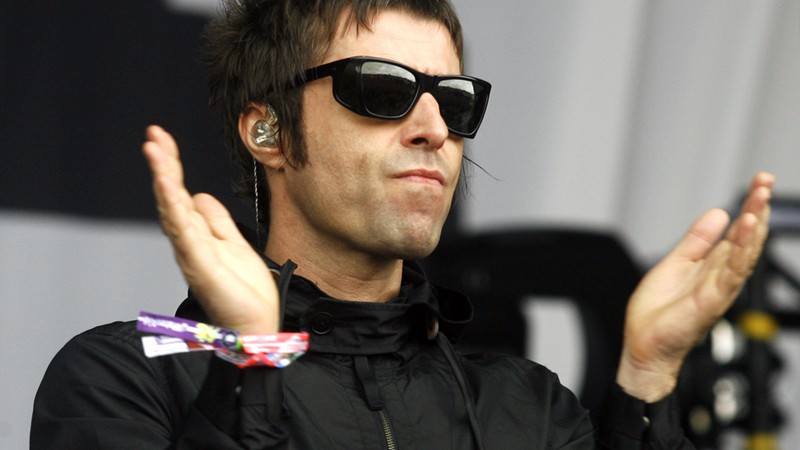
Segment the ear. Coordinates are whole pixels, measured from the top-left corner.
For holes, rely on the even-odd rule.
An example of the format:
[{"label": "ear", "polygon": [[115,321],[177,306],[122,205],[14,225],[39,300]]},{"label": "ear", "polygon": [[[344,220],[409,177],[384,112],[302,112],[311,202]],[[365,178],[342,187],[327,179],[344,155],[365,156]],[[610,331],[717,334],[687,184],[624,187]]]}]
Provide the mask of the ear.
[{"label": "ear", "polygon": [[286,159],[281,151],[278,143],[266,147],[263,143],[259,144],[256,140],[257,134],[255,130],[257,122],[262,121],[272,122],[277,119],[266,105],[254,103],[250,103],[246,109],[239,116],[238,128],[241,140],[255,160],[272,169],[279,169],[285,165]]}]

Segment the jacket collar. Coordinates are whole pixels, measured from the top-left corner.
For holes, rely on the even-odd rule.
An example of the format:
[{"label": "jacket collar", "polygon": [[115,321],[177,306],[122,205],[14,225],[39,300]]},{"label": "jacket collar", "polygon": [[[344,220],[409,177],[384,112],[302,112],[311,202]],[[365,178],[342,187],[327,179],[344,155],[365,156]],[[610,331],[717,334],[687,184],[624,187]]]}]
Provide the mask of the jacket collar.
[{"label": "jacket collar", "polygon": [[[344,354],[375,354],[396,352],[410,339],[424,339],[433,337],[431,332],[437,327],[451,339],[457,339],[462,333],[465,326],[472,318],[473,311],[470,303],[463,295],[434,285],[428,281],[419,265],[413,262],[405,262],[400,295],[396,298],[384,303],[356,302],[333,298],[321,291],[310,281],[300,276],[289,274],[288,279],[279,279],[279,291],[288,292],[284,317],[284,331],[307,331],[310,336],[310,351]],[[189,296],[178,309],[176,315],[198,321],[209,321],[191,290]],[[280,271],[281,266],[267,259],[270,269]]]}]

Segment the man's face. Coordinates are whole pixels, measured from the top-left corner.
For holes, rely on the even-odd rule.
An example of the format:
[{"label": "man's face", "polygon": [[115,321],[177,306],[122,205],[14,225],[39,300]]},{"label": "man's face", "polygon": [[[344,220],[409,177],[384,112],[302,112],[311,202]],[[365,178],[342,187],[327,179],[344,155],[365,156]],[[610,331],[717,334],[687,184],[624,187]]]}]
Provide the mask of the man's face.
[{"label": "man's face", "polygon": [[[462,159],[463,139],[449,134],[436,101],[429,93],[424,93],[408,116],[398,120],[384,120],[359,116],[337,103],[332,94],[332,77],[327,77],[306,84],[303,100],[303,124],[308,154],[308,163],[300,168],[285,167],[285,196],[279,206],[286,209],[271,214],[293,214],[291,222],[310,244],[340,251],[353,251],[377,258],[417,258],[427,255],[435,248],[457,184]],[[351,27],[343,34],[337,34],[323,63],[354,56],[372,56],[396,61],[431,75],[460,73],[460,62],[447,29],[438,22],[421,20],[400,12],[387,11],[376,15],[370,31]]]}]

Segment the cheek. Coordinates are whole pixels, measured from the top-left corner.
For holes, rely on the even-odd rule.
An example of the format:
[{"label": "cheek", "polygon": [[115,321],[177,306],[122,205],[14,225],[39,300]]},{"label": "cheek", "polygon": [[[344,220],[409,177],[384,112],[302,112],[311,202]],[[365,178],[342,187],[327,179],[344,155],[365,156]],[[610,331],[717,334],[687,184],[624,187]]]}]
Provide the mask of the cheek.
[{"label": "cheek", "polygon": [[352,142],[359,142],[354,138],[350,138],[350,147],[343,147],[344,143],[339,139],[331,145],[324,148],[313,163],[313,173],[307,181],[316,185],[316,189],[320,195],[339,207],[356,210],[366,207],[375,202],[379,202],[384,189],[380,179],[380,168],[368,152],[352,147]]}]

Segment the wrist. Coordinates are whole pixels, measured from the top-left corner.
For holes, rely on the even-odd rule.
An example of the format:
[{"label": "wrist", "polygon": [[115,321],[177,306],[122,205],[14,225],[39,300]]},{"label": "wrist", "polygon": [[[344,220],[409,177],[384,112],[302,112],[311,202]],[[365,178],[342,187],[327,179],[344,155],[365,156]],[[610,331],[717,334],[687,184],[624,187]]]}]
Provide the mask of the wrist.
[{"label": "wrist", "polygon": [[623,357],[618,368],[616,379],[617,383],[627,394],[649,403],[653,403],[661,400],[673,392],[677,384],[678,370],[660,370],[651,366],[636,363],[631,361],[627,358]]},{"label": "wrist", "polygon": [[304,332],[292,332],[261,334],[244,334],[237,330],[228,329],[183,318],[163,316],[142,311],[137,320],[137,330],[145,334],[142,338],[142,344],[145,356],[152,357],[198,350],[212,350],[221,358],[241,368],[257,366],[266,366],[280,368],[286,367],[306,352],[309,346],[309,335]]},{"label": "wrist", "polygon": [[220,314],[214,314],[214,311],[207,311],[212,323],[220,327],[242,334],[273,334],[279,332],[279,321],[277,315],[262,311],[243,313],[227,317]]},{"label": "wrist", "polygon": [[227,326],[222,327],[234,330],[243,335],[259,335],[274,334],[279,332],[279,328],[276,321],[259,322]]}]

